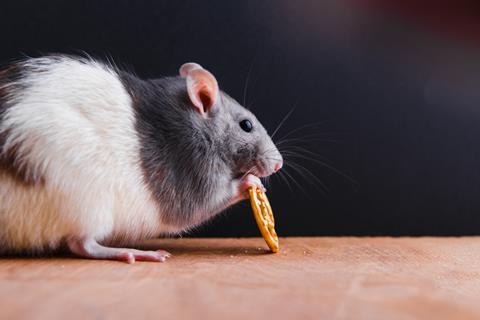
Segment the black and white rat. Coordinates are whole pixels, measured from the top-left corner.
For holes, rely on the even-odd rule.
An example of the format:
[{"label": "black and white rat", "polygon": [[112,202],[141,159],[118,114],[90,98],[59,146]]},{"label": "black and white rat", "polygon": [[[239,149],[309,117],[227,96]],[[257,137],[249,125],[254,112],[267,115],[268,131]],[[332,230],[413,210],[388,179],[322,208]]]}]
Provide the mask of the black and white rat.
[{"label": "black and white rat", "polygon": [[164,261],[170,254],[165,251],[142,251],[129,248],[139,241],[169,234],[177,234],[200,224],[226,208],[247,197],[245,190],[251,186],[263,187],[259,178],[270,175],[282,168],[282,157],[264,128],[253,114],[219,89],[215,76],[194,62],[180,66],[180,75],[151,80],[142,80],[134,75],[89,58],[54,55],[38,58],[30,58],[10,65],[0,70],[0,253],[39,253],[55,250],[65,244],[75,255],[100,259]]}]

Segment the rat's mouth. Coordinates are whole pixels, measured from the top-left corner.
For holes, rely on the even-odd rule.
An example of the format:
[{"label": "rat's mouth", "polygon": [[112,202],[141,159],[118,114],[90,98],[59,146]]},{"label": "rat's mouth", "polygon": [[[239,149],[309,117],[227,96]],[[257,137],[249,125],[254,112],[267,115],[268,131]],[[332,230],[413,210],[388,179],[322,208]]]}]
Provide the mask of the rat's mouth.
[{"label": "rat's mouth", "polygon": [[243,177],[247,175],[247,174],[251,174],[260,178],[266,177],[272,174],[270,173],[266,170],[264,168],[261,164],[256,163],[255,165],[251,167],[247,170],[242,170],[237,176],[237,178]]},{"label": "rat's mouth", "polygon": [[275,172],[268,170],[266,165],[260,161],[256,161],[254,169],[252,172],[252,174],[253,174],[260,178],[269,176]]},{"label": "rat's mouth", "polygon": [[255,161],[247,167],[246,167],[241,170],[240,171],[237,177],[242,177],[248,175],[246,174],[251,174],[261,178],[267,177],[275,173],[275,171],[270,165],[261,159],[259,159]]}]

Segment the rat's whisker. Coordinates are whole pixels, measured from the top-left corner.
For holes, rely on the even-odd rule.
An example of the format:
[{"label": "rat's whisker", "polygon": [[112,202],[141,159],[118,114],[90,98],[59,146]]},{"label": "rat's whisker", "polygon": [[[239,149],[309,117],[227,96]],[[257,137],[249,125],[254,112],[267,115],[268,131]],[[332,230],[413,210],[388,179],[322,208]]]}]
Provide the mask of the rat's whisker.
[{"label": "rat's whisker", "polygon": [[281,127],[290,116],[295,110],[297,106],[298,100],[297,101],[287,114],[284,117],[277,126],[275,130],[273,132],[271,136],[272,141],[275,135]]},{"label": "rat's whisker", "polygon": [[295,173],[296,173],[303,179],[310,184],[316,189],[324,195],[326,194],[325,190],[323,190],[317,183],[310,180],[309,181],[308,177],[305,175],[306,174],[296,167],[291,165],[292,164],[286,164],[286,166],[293,169]]},{"label": "rat's whisker", "polygon": [[251,73],[256,60],[257,54],[255,54],[253,58],[248,71],[247,74],[244,87],[243,98],[243,106],[246,106],[247,100],[248,86],[250,78]]},{"label": "rat's whisker", "polygon": [[320,121],[308,124],[303,125],[292,130],[286,134],[282,137],[279,139],[281,140],[288,137],[297,132],[301,130],[306,129],[311,127],[315,127],[321,125],[321,124],[325,124],[327,121],[323,120],[325,121]]},{"label": "rat's whisker", "polygon": [[293,181],[296,185],[304,194],[308,196],[308,194],[304,188],[303,188],[301,184],[297,182],[297,181],[292,175],[287,172],[287,170],[284,170],[283,173]]},{"label": "rat's whisker", "polygon": [[272,152],[276,153],[277,149],[279,152],[278,148],[274,147],[271,148],[266,150],[260,153],[259,152],[259,156],[263,156],[267,154]]},{"label": "rat's whisker", "polygon": [[285,182],[288,187],[291,193],[292,192],[293,194],[293,190],[287,178],[285,177],[283,172],[281,171],[277,172],[278,174],[279,179],[280,179]]},{"label": "rat's whisker", "polygon": [[333,166],[325,162],[318,159],[313,158],[298,154],[299,155],[292,155],[292,157],[295,157],[303,159],[312,161],[321,165],[327,168],[341,176],[351,182],[355,184],[358,184],[358,182],[351,177],[345,173],[341,171]]},{"label": "rat's whisker", "polygon": [[[305,167],[297,163],[289,162],[284,165],[289,166],[303,176],[303,178],[313,184],[318,189],[323,193],[326,194],[329,190],[328,188],[323,181],[322,181],[314,174],[308,169]],[[313,178],[316,183],[313,183],[305,174],[312,178]],[[315,184],[318,182],[319,186]]]},{"label": "rat's whisker", "polygon": [[314,152],[308,150],[298,146],[292,147],[293,150],[282,150],[282,154],[286,159],[291,158],[303,159],[317,163],[327,168],[341,176],[354,184],[358,184],[358,182],[347,174],[332,165],[330,160]]},{"label": "rat's whisker", "polygon": [[296,138],[292,138],[281,141],[276,143],[277,147],[280,148],[289,143],[309,142],[316,142],[314,141],[322,142],[341,143],[342,143],[342,141],[320,137],[312,135],[310,136]]},{"label": "rat's whisker", "polygon": [[240,180],[241,180],[247,176],[249,174],[255,169],[255,166],[254,166],[248,170],[241,176]]},{"label": "rat's whisker", "polygon": [[324,131],[322,132],[308,132],[304,134],[299,136],[297,135],[292,135],[289,137],[283,137],[276,142],[276,145],[285,143],[287,141],[302,139],[319,138],[334,138],[339,135],[344,134],[343,132],[333,131]]},{"label": "rat's whisker", "polygon": [[269,185],[269,180],[270,176],[266,176],[268,177],[261,177],[260,179],[262,182],[265,188],[268,189]]},{"label": "rat's whisker", "polygon": [[319,159],[325,161],[330,164],[332,164],[332,161],[324,156],[299,146],[292,146],[291,145],[290,150],[284,150],[283,152],[287,155],[300,155],[309,159]]},{"label": "rat's whisker", "polygon": [[267,160],[278,161],[283,160],[279,158],[268,157],[266,157]]}]

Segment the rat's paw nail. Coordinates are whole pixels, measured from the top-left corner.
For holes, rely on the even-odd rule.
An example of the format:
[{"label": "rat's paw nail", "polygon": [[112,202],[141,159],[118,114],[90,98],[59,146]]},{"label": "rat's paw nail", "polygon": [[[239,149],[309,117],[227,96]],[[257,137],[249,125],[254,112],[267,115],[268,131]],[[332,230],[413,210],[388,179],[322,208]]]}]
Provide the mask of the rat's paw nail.
[{"label": "rat's paw nail", "polygon": [[257,188],[264,190],[264,189],[263,185],[261,181],[257,176],[250,174],[247,175],[241,179],[236,192],[233,196],[234,202],[238,201],[243,200],[249,199],[249,194],[248,189],[252,187]]},{"label": "rat's paw nail", "polygon": [[135,262],[135,257],[131,252],[127,252],[126,255],[126,259],[127,263],[132,264],[136,263]]},{"label": "rat's paw nail", "polygon": [[256,187],[262,189],[264,189],[264,187],[261,181],[258,177],[251,174],[249,174],[244,178],[244,182],[247,187]]},{"label": "rat's paw nail", "polygon": [[162,258],[164,258],[163,262],[165,259],[166,258],[170,258],[171,256],[172,255],[168,252],[164,250],[158,250],[156,251],[158,255]]}]

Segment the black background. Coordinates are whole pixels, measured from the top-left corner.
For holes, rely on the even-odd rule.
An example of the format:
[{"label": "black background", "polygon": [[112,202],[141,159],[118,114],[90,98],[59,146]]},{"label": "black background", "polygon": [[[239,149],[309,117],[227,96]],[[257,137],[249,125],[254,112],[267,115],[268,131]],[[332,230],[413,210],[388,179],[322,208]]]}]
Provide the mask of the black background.
[{"label": "black background", "polygon": [[[468,41],[430,29],[400,17],[378,13],[368,8],[323,1],[107,1],[51,1],[2,1],[0,12],[0,61],[4,63],[28,55],[34,56],[54,52],[77,53],[84,51],[97,57],[110,59],[144,77],[157,77],[174,74],[182,63],[189,61],[198,62],[215,74],[222,89],[250,107],[271,133],[294,105],[295,109],[276,135],[276,140],[297,128],[289,137],[297,139],[290,142],[290,151],[303,152],[300,147],[316,154],[307,156],[325,161],[329,166],[301,158],[285,160],[310,170],[300,174],[290,167],[286,170],[292,177],[288,183],[273,176],[268,187],[280,235],[448,235],[479,234],[480,227],[480,106],[475,83],[478,52]],[[250,236],[259,234],[247,203],[235,207],[190,234],[205,236]],[[322,192],[312,174],[326,185],[328,191]],[[341,174],[328,167],[335,167]]]}]

